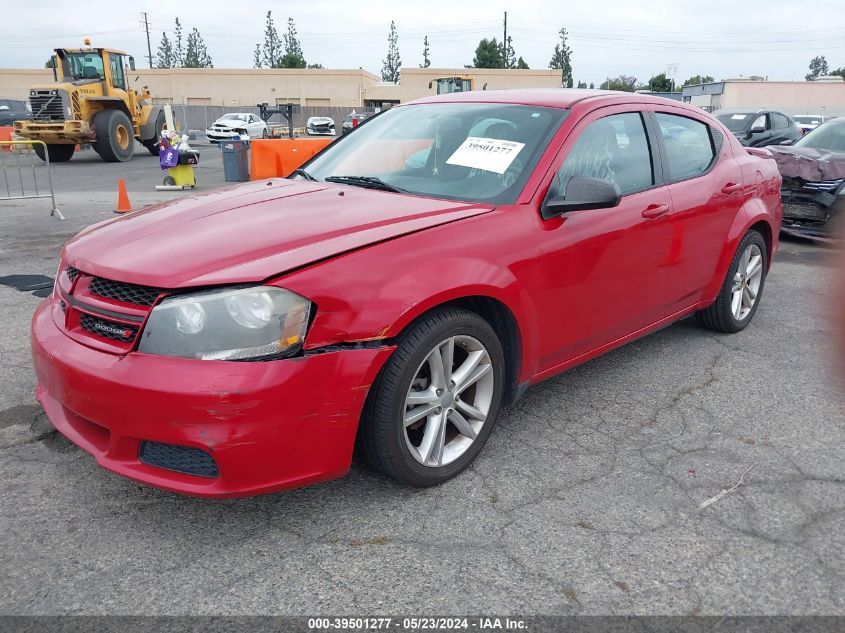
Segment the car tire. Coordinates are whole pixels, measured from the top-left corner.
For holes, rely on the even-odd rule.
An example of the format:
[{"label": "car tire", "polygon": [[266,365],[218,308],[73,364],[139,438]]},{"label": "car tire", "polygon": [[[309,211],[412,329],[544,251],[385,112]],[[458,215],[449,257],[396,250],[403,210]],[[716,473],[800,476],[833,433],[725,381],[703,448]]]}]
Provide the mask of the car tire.
[{"label": "car tire", "polygon": [[162,132],[166,125],[166,121],[164,112],[159,112],[156,119],[154,130],[154,134],[152,138],[143,141],[142,143],[153,156],[159,156],[159,141]]},{"label": "car tire", "polygon": [[750,230],[741,240],[715,302],[711,305],[695,314],[696,321],[705,328],[724,333],[734,333],[743,330],[751,321],[759,305],[767,273],[767,245],[762,235],[755,230]]},{"label": "car tire", "polygon": [[[467,467],[483,448],[493,428],[501,405],[505,374],[504,358],[501,343],[490,325],[474,312],[453,308],[442,308],[427,314],[400,336],[396,349],[381,370],[368,396],[359,429],[358,442],[360,451],[372,466],[402,484],[417,487],[427,487],[439,484],[455,476]],[[449,349],[452,350],[451,376],[445,370]]]},{"label": "car tire", "polygon": [[73,157],[76,145],[70,144],[52,144],[46,145],[46,156],[44,146],[37,143],[32,146],[35,153],[43,162],[48,156],[51,163],[67,162]]},{"label": "car tire", "polygon": [[125,162],[131,159],[134,152],[135,139],[132,124],[128,116],[120,110],[104,110],[95,115],[93,123],[97,141],[93,143],[93,148],[105,162]]}]

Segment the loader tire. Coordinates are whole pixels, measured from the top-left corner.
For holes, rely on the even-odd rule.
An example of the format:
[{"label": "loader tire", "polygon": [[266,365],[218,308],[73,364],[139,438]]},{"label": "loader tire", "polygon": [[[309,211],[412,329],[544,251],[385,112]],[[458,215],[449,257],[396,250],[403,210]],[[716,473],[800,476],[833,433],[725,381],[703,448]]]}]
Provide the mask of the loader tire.
[{"label": "loader tire", "polygon": [[135,139],[132,124],[128,116],[120,110],[104,110],[95,115],[93,123],[96,136],[96,142],[92,144],[94,149],[105,162],[124,162],[130,160],[134,152]]},{"label": "loader tire", "polygon": [[147,139],[141,142],[153,156],[159,156],[159,144],[158,144],[162,131],[165,127],[166,124],[164,112],[159,112],[156,119],[154,135],[151,139]]},{"label": "loader tire", "polygon": [[[75,149],[75,145],[67,144],[51,144],[46,146],[46,155],[49,157],[50,163],[68,162],[73,156]],[[45,146],[38,144],[33,144],[34,153],[42,160],[46,160],[45,153]]]}]

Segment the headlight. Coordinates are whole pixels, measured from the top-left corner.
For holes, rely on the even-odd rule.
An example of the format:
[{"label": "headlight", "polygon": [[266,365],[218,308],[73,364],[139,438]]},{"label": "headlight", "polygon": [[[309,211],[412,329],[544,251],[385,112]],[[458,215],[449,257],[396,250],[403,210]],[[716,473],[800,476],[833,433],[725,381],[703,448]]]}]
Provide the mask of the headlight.
[{"label": "headlight", "polygon": [[310,301],[290,291],[270,286],[218,290],[175,296],[164,300],[152,310],[142,335],[138,350],[146,353],[206,360],[246,360],[285,356],[295,353],[301,346],[307,329],[311,305]]}]

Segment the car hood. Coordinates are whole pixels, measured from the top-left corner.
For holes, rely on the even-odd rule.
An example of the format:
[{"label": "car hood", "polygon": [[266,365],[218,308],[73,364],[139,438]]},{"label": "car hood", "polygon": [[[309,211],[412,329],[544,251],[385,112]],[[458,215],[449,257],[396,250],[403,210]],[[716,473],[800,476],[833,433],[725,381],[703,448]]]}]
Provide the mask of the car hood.
[{"label": "car hood", "polygon": [[313,117],[315,118],[311,118],[307,121],[307,125],[320,125],[329,124],[333,125],[334,123],[333,119],[329,118],[317,117]]},{"label": "car hood", "polygon": [[827,151],[801,147],[783,146],[770,146],[766,148],[777,163],[782,176],[801,178],[806,181],[836,180],[845,178],[845,153]]},{"label": "car hood", "polygon": [[236,120],[229,119],[225,120],[219,120],[214,122],[211,127],[224,127],[228,128],[239,127],[244,127],[249,124],[246,123],[248,122]]},{"label": "car hood", "polygon": [[426,198],[325,183],[270,179],[226,188],[204,195],[195,195],[147,208],[90,227],[65,244],[62,257],[69,264],[90,274],[129,283],[168,288],[261,281],[288,271],[371,244],[487,212],[492,206]]}]

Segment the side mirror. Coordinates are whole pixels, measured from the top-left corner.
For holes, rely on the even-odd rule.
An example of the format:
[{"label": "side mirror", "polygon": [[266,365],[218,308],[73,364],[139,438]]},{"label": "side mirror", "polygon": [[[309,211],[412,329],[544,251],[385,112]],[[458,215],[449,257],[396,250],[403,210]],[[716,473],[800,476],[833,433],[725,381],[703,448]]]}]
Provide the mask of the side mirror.
[{"label": "side mirror", "polygon": [[555,216],[572,211],[608,208],[616,207],[621,202],[621,191],[616,183],[602,179],[589,177],[575,176],[570,179],[566,187],[564,196],[550,190],[550,197],[542,204],[541,212],[544,219],[549,219]]},{"label": "side mirror", "polygon": [[780,142],[779,145],[784,146],[789,146],[794,144],[794,140],[790,139],[787,139]]},{"label": "side mirror", "polygon": [[750,134],[756,134],[763,133],[766,131],[765,127],[759,126],[755,127],[751,127]]},{"label": "side mirror", "polygon": [[129,56],[128,60],[129,62],[129,66],[131,71],[135,71],[136,70],[134,57],[130,56]]}]

